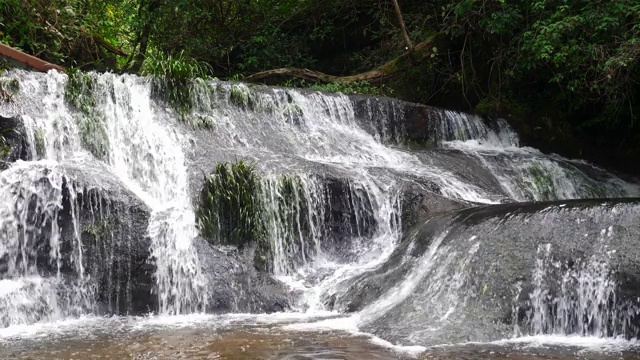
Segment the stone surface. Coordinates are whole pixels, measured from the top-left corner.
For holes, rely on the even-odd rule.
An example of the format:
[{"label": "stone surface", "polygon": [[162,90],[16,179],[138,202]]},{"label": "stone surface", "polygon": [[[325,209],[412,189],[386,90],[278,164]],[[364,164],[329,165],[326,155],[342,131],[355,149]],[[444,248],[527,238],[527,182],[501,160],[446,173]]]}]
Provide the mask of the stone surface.
[{"label": "stone surface", "polygon": [[29,160],[33,157],[30,152],[28,142],[22,121],[17,117],[6,117],[0,116],[0,134],[2,134],[6,141],[8,146],[6,154],[0,154],[0,170],[3,170],[9,167],[10,163],[20,160]]},{"label": "stone surface", "polygon": [[253,262],[253,249],[246,249],[240,253],[236,247],[225,247],[213,246],[199,237],[195,242],[201,263],[209,284],[209,297],[207,305],[207,312],[216,313],[271,313],[290,309],[291,297],[285,285],[267,274],[256,271]]},{"label": "stone surface", "polygon": [[[633,338],[638,336],[639,291],[637,285],[640,278],[640,225],[637,221],[640,205],[637,200],[613,201],[573,201],[548,203],[495,205],[462,210],[423,219],[405,235],[403,241],[386,263],[372,272],[362,276],[364,282],[354,281],[352,287],[337,297],[339,305],[348,310],[362,309],[375,302],[386,303],[387,312],[370,314],[370,323],[363,328],[384,338],[407,344],[419,339],[422,344],[437,343],[444,341],[492,341],[513,335],[515,323],[523,334],[546,332],[602,336],[618,335]],[[396,296],[384,296],[393,288]],[[550,324],[540,324],[542,318]]]}]

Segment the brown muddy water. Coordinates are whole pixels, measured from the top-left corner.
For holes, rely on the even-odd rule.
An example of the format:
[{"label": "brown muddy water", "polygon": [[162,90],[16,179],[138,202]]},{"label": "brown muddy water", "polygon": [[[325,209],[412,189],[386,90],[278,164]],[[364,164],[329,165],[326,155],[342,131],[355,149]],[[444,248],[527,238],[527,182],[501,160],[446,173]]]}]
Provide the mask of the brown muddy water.
[{"label": "brown muddy water", "polygon": [[517,360],[546,359],[568,360],[573,359],[640,359],[640,349],[633,343],[625,341],[590,339],[533,338],[529,341],[506,341],[498,343],[445,345],[420,349],[405,347],[395,347],[374,337],[333,330],[319,330],[301,331],[284,329],[282,322],[251,324],[241,322],[200,319],[196,321],[171,321],[151,319],[133,321],[118,319],[94,319],[90,321],[74,321],[58,324],[47,324],[41,327],[32,326],[0,332],[0,359],[135,359],[140,360],[163,359],[229,359],[286,359],[290,360],[325,359],[360,360],[399,359],[513,359]]}]

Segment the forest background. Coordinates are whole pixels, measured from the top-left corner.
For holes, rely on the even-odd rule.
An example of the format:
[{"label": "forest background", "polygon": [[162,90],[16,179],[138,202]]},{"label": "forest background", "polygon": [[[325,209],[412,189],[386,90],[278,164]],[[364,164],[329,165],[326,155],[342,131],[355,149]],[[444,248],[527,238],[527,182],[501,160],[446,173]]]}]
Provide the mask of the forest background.
[{"label": "forest background", "polygon": [[0,5],[0,42],[71,70],[90,70],[150,74],[162,72],[177,76],[204,76],[353,93],[391,96],[410,101],[508,119],[519,132],[525,144],[570,157],[586,158],[605,167],[640,174],[640,125],[637,118],[640,113],[640,2],[634,0],[226,0],[1,0]]}]

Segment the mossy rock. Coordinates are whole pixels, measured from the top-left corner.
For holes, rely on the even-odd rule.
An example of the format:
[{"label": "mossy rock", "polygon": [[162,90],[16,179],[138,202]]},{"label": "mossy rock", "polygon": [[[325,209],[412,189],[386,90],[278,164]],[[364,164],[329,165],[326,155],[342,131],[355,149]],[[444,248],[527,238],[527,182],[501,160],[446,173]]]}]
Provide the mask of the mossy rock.
[{"label": "mossy rock", "polygon": [[214,172],[205,178],[205,180],[196,214],[199,229],[203,237],[213,244],[234,245],[244,249],[254,243],[258,243],[260,248],[256,255],[256,259],[260,259],[259,267],[264,269],[268,258],[268,248],[265,244],[266,240],[266,230],[263,217],[264,207],[260,194],[261,190],[260,180],[254,167],[242,161],[233,164],[218,163]]},{"label": "mossy rock", "polygon": [[78,126],[83,147],[98,159],[105,159],[109,153],[109,145],[104,116],[97,108],[98,103],[95,95],[96,79],[96,75],[91,73],[77,72],[71,73],[65,89],[65,100],[74,108],[78,111]]},{"label": "mossy rock", "polygon": [[[261,271],[274,271],[274,246],[281,246],[287,254],[296,254],[301,252],[299,241],[301,235],[306,238],[310,231],[308,220],[308,204],[303,192],[303,185],[299,177],[282,175],[275,179],[263,180],[258,176],[254,167],[241,160],[235,163],[219,163],[213,173],[205,178],[196,212],[197,223],[201,234],[209,243],[216,245],[233,245],[241,249],[254,249],[254,266]],[[264,196],[268,193],[276,196]],[[293,262],[297,259],[286,259]]]},{"label": "mossy rock", "polygon": [[18,79],[13,78],[4,78],[0,80],[0,101],[8,102],[12,102],[15,95],[19,92],[20,88],[20,84]]}]

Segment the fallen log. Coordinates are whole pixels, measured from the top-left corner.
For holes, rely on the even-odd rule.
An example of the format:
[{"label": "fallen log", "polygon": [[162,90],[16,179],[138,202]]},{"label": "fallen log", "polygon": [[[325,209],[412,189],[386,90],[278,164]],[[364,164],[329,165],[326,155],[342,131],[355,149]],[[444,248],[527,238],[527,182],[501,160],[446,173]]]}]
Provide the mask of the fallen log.
[{"label": "fallen log", "polygon": [[347,83],[360,81],[379,82],[390,78],[410,69],[412,67],[428,58],[433,52],[435,42],[440,34],[437,34],[424,41],[414,46],[413,49],[406,51],[398,57],[372,70],[366,72],[353,75],[343,76],[336,76],[308,69],[298,68],[282,68],[264,71],[253,74],[243,79],[244,81],[253,82],[261,82],[267,79],[277,77],[299,78],[305,80],[317,82],[332,83],[342,82]]},{"label": "fallen log", "polygon": [[64,68],[58,65],[52,64],[43,60],[27,54],[21,51],[0,43],[0,56],[5,57],[12,60],[22,64],[29,68],[40,71],[45,72],[51,70],[64,71]]}]

